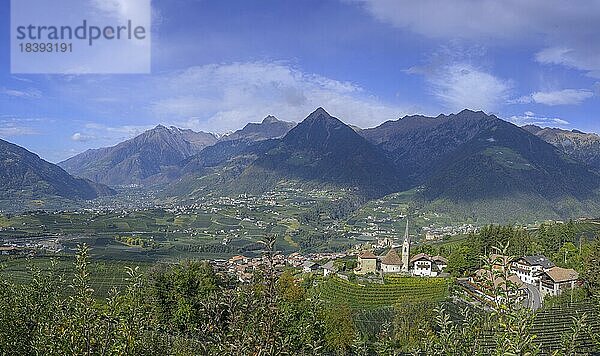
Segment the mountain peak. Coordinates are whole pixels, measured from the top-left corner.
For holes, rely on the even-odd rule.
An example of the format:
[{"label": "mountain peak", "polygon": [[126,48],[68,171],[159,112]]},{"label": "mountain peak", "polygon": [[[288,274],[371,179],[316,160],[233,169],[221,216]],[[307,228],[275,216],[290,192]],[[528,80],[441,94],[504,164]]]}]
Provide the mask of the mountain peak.
[{"label": "mountain peak", "polygon": [[326,110],[321,107],[318,107],[317,109],[310,114],[308,116],[306,119],[313,119],[324,118],[328,118],[332,117]]},{"label": "mountain peak", "polygon": [[279,122],[279,121],[276,117],[272,115],[269,115],[263,119],[262,124],[266,124]]},{"label": "mountain peak", "polygon": [[491,115],[487,115],[484,111],[480,110],[476,111],[469,109],[464,109],[455,115],[458,116],[478,117],[486,117]]}]

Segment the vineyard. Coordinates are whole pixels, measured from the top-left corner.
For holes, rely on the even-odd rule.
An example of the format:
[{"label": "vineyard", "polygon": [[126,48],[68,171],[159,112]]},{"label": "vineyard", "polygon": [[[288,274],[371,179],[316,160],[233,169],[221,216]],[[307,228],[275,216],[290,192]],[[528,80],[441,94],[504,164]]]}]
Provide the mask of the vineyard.
[{"label": "vineyard", "polygon": [[[539,345],[544,355],[560,349],[564,336],[572,332],[574,318],[580,319],[585,313],[587,316],[585,324],[594,334],[600,332],[600,316],[597,307],[589,303],[575,303],[577,304],[563,305],[543,309],[537,312],[531,330],[531,334],[535,335],[535,343]],[[599,350],[588,333],[584,331],[578,336],[577,341],[576,350],[578,354],[596,354]],[[491,332],[482,336],[482,344],[484,348],[493,349],[495,345],[494,335]]]},{"label": "vineyard", "polygon": [[[536,316],[532,330],[533,334],[537,335],[536,340],[541,346],[543,350],[554,350],[560,348],[561,337],[565,332],[569,332],[573,324],[573,318],[579,318],[585,313],[587,316],[587,325],[596,333],[600,333],[600,317],[597,307],[591,304],[585,303],[566,305],[558,306],[541,310]],[[579,346],[578,351],[582,352],[595,351],[599,351],[596,349],[591,349],[593,346],[589,335],[583,334],[578,338]]]},{"label": "vineyard", "polygon": [[[74,268],[74,261],[73,257],[58,256],[52,259],[44,257],[33,259],[16,259],[5,261],[0,261],[0,278],[5,278],[10,281],[16,283],[30,283],[32,276],[31,269],[35,269],[45,274],[53,272],[65,280],[66,284],[70,284],[73,278]],[[90,281],[92,287],[96,298],[104,298],[108,296],[111,289],[114,288],[120,290],[124,289],[129,282],[126,267],[139,267],[140,273],[146,272],[150,267],[150,264],[138,262],[132,263],[117,261],[95,261],[89,265]]]},{"label": "vineyard", "polygon": [[384,284],[370,284],[362,285],[346,281],[336,277],[330,278],[321,283],[318,289],[319,295],[326,303],[330,303],[334,305],[347,305],[353,309],[369,309],[392,306],[398,303],[427,302],[435,302],[444,300],[448,294],[448,281],[441,278],[423,278],[392,276],[388,277],[386,276]]}]

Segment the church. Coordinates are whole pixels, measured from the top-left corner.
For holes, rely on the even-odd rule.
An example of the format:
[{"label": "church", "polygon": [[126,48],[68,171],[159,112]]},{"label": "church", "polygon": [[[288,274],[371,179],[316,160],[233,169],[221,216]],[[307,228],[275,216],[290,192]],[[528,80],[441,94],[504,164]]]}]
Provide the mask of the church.
[{"label": "church", "polygon": [[395,248],[391,247],[384,256],[376,256],[370,251],[364,251],[358,255],[358,266],[353,272],[358,275],[364,275],[370,273],[375,273],[379,272],[386,273],[409,273],[410,251],[410,241],[408,225],[408,220],[407,220],[405,233],[402,247],[401,256],[399,256]]},{"label": "church", "polygon": [[426,254],[419,254],[410,259],[410,241],[408,221],[407,219],[405,233],[400,256],[394,247],[390,248],[384,256],[376,256],[370,251],[364,251],[358,255],[358,266],[353,272],[358,275],[363,275],[371,273],[391,273],[430,277],[434,277],[440,274],[447,267],[447,260],[440,256],[430,256]]}]

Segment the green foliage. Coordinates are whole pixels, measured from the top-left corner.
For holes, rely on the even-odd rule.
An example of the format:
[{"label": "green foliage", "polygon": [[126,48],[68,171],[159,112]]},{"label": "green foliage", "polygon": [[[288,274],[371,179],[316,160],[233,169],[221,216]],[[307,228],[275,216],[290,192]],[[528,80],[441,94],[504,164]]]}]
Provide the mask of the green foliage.
[{"label": "green foliage", "polygon": [[345,355],[352,345],[354,341],[356,331],[353,322],[351,309],[346,305],[342,305],[332,309],[327,309],[325,312],[325,340],[326,344],[330,350],[335,350],[336,355]]},{"label": "green foliage", "polygon": [[584,271],[583,276],[587,282],[587,286],[591,294],[597,297],[600,297],[600,239],[596,239],[590,246],[583,259],[583,263]]},{"label": "green foliage", "polygon": [[570,304],[585,302],[588,298],[588,291],[584,288],[576,288],[564,291],[559,295],[555,296],[551,295],[547,295],[544,299],[544,303],[543,304],[544,308],[550,308],[562,306],[566,306]]},{"label": "green foliage", "polygon": [[[442,302],[447,295],[446,281],[438,278],[414,278],[386,276],[385,283],[362,286],[335,278],[301,277],[288,270],[278,276],[270,263],[275,237],[266,241],[265,267],[255,273],[253,283],[239,284],[214,272],[209,264],[193,261],[157,266],[144,277],[138,268],[126,268],[127,282],[122,290],[113,289],[106,299],[100,299],[93,288],[88,246],[80,246],[70,277],[65,277],[52,268],[46,271],[33,268],[27,281],[18,285],[0,278],[0,355],[236,355],[396,355],[406,353],[433,355],[537,355],[540,345],[547,345],[543,352],[552,351],[559,355],[572,355],[585,350],[598,350],[598,311],[589,303],[583,310],[568,303],[546,308],[535,315],[520,306],[510,283],[486,286],[495,289],[491,313],[473,313],[474,309],[452,310],[452,303]],[[503,271],[491,268],[499,262],[488,258],[483,260],[483,267],[500,278],[507,278]],[[363,328],[365,322],[379,324],[370,331]]]}]

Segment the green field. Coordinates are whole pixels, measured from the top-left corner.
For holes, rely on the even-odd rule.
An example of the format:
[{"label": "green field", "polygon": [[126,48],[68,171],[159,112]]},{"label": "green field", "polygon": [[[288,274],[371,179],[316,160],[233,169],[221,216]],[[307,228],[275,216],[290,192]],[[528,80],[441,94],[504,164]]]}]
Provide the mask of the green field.
[{"label": "green field", "polygon": [[327,303],[334,305],[346,305],[353,309],[369,309],[392,306],[398,303],[407,302],[442,302],[448,295],[448,280],[441,278],[425,278],[390,276],[386,276],[384,284],[370,283],[363,285],[346,281],[337,277],[328,278],[322,282],[318,289],[320,297]]},{"label": "green field", "polygon": [[[22,258],[8,259],[0,259],[0,276],[12,282],[21,284],[30,282],[32,278],[32,269],[38,270],[44,275],[48,275],[52,272],[59,278],[63,279],[68,286],[73,278],[74,271],[74,257],[70,256],[58,256],[56,257],[38,257],[31,259]],[[93,260],[89,267],[91,285],[94,290],[94,296],[98,298],[105,298],[113,287],[120,291],[128,285],[128,280],[127,267],[134,268],[139,266],[139,272],[143,274],[147,272],[152,264],[140,262],[135,263],[131,262]]]}]

